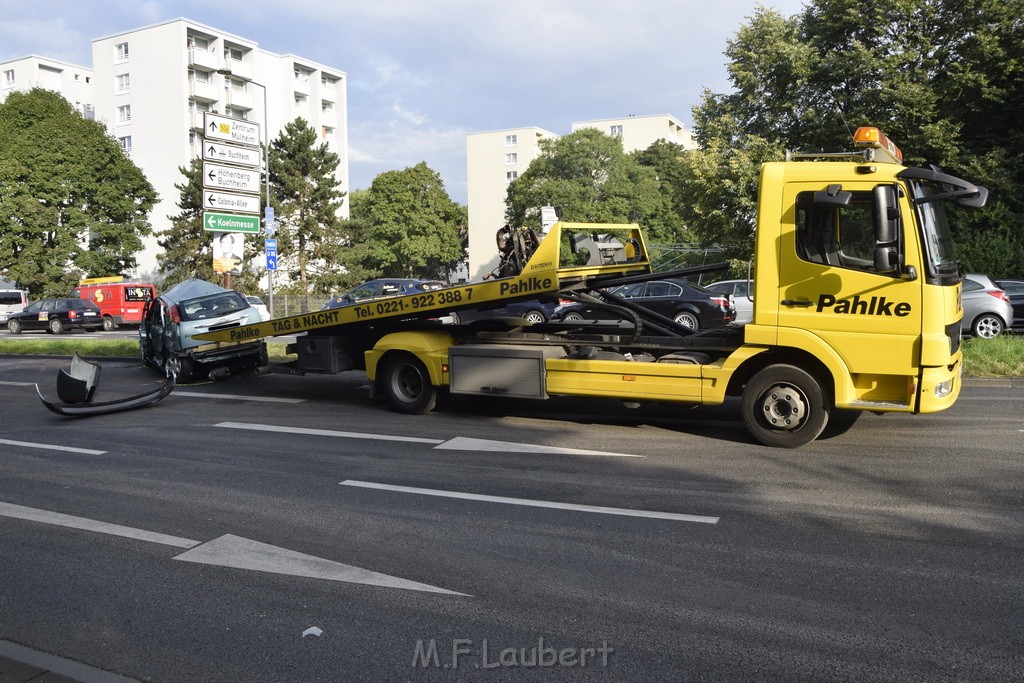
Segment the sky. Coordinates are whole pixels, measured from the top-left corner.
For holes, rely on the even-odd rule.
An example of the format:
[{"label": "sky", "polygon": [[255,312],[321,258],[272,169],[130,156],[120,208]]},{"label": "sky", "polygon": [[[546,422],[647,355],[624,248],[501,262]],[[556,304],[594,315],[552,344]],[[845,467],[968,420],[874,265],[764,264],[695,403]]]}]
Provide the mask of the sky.
[{"label": "sky", "polygon": [[471,133],[535,126],[557,134],[568,134],[572,122],[640,115],[670,114],[691,129],[692,111],[705,88],[717,93],[730,92],[723,50],[760,4],[789,17],[800,12],[805,0],[718,0],[710,4],[688,0],[221,0],[0,0],[0,62],[35,54],[91,68],[91,40],[175,18],[186,18],[259,43],[260,48],[279,54],[293,54],[348,74],[350,188],[365,189],[380,172],[407,168],[423,161],[440,175],[451,198],[466,204],[466,136]]}]

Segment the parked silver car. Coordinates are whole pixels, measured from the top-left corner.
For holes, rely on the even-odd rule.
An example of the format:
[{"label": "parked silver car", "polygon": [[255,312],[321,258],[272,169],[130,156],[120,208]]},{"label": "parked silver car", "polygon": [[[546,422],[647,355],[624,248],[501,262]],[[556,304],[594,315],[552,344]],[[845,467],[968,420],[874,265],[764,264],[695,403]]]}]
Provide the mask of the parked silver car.
[{"label": "parked silver car", "polygon": [[266,346],[262,339],[245,343],[211,343],[194,339],[195,334],[262,322],[261,316],[242,294],[202,280],[193,279],[182,282],[147,303],[139,329],[142,359],[144,363],[161,370],[168,376],[175,376],[177,383],[186,383],[195,378],[205,378],[214,370],[223,368],[232,371],[251,369],[268,364]]},{"label": "parked silver car", "polygon": [[753,280],[741,279],[743,280],[726,280],[704,285],[706,289],[716,295],[727,297],[735,309],[735,317],[732,324],[744,324],[752,321],[753,311]]},{"label": "parked silver car", "polygon": [[1010,300],[1006,293],[1001,289],[986,275],[974,274],[967,274],[963,282],[962,300],[963,316],[960,333],[982,338],[994,338],[1012,325],[1014,316]]}]

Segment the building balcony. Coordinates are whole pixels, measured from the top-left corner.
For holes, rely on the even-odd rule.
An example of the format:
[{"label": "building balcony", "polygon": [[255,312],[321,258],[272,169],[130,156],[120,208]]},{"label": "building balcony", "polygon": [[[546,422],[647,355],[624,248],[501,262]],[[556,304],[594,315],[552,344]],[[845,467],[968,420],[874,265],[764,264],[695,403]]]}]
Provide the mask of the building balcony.
[{"label": "building balcony", "polygon": [[226,105],[239,109],[252,110],[254,107],[254,98],[252,94],[248,92],[231,89],[227,91]]},{"label": "building balcony", "polygon": [[295,95],[304,95],[308,97],[311,93],[311,87],[308,76],[299,75],[294,78],[292,82]]},{"label": "building balcony", "polygon": [[216,53],[199,48],[193,47],[188,49],[188,56],[189,66],[209,71],[215,71],[220,68],[220,58]]},{"label": "building balcony", "polygon": [[229,59],[225,59],[224,68],[230,70],[233,77],[245,80],[253,80],[253,69],[252,65],[239,60]]},{"label": "building balcony", "polygon": [[190,81],[190,94],[194,99],[212,102],[218,100],[223,91],[212,83],[207,83],[195,81]]}]

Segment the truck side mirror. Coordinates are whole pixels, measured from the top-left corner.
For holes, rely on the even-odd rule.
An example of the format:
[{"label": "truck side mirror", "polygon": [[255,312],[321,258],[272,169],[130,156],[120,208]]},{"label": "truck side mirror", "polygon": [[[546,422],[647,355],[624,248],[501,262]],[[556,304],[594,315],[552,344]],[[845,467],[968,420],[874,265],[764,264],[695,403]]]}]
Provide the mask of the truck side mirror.
[{"label": "truck side mirror", "polygon": [[874,267],[876,272],[880,274],[895,275],[901,273],[902,257],[900,250],[900,212],[895,187],[888,185],[877,185],[872,192],[872,196],[875,244],[874,257]]}]

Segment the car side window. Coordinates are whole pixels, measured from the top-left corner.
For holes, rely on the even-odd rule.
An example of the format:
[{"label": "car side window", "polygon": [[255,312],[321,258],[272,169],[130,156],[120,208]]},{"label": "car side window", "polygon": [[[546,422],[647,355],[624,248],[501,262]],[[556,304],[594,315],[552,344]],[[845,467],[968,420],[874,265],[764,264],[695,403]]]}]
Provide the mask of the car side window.
[{"label": "car side window", "polygon": [[53,311],[55,307],[55,300],[44,300],[42,304],[42,311]]},{"label": "car side window", "polygon": [[735,284],[734,294],[735,296],[746,297],[748,293],[748,281],[743,281]]},{"label": "car side window", "polygon": [[963,284],[963,292],[979,291],[984,288],[982,284],[976,281],[968,279],[964,279]]},{"label": "car side window", "polygon": [[661,296],[679,296],[682,292],[682,288],[677,285],[667,282],[658,281],[648,283],[646,292],[646,296],[652,297]]},{"label": "car side window", "polygon": [[29,305],[25,310],[25,312],[30,313],[36,313],[40,311],[43,303],[44,302],[38,301]]}]

